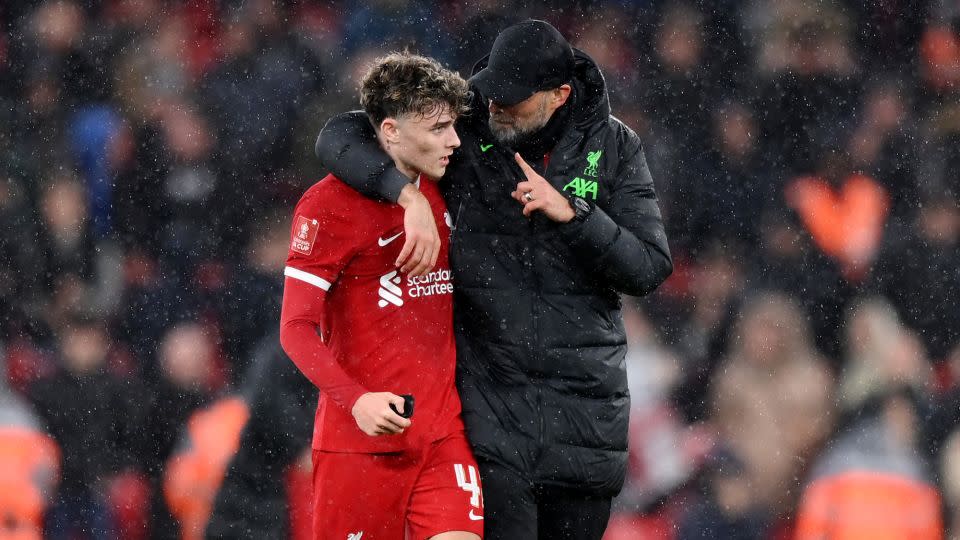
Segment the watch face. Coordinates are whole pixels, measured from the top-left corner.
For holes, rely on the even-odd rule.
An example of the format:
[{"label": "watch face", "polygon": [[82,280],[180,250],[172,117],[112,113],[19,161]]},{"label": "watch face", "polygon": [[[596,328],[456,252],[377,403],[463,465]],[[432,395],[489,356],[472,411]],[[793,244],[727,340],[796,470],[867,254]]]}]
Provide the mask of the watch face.
[{"label": "watch face", "polygon": [[574,198],[574,202],[579,212],[583,212],[585,213],[591,210],[590,204],[584,199],[579,197]]}]

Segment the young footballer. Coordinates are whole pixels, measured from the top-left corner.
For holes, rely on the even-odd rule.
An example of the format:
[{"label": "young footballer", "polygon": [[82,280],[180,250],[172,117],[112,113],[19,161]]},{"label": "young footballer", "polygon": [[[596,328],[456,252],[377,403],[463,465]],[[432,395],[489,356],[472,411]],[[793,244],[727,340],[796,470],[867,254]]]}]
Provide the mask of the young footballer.
[{"label": "young footballer", "polygon": [[430,203],[441,229],[442,245],[435,268],[423,276],[404,275],[395,265],[401,251],[404,213],[400,206],[366,199],[331,175],[309,188],[294,209],[291,243],[286,267],[280,338],[285,351],[320,391],[313,438],[315,538],[343,540],[396,540],[411,539],[471,540],[483,537],[483,499],[475,460],[465,437],[459,397],[454,382],[455,354],[452,307],[453,284],[448,259],[450,218],[436,184],[460,143],[453,122],[467,107],[467,83],[429,58],[397,52],[377,61],[363,78],[360,101],[375,129],[381,146]]}]

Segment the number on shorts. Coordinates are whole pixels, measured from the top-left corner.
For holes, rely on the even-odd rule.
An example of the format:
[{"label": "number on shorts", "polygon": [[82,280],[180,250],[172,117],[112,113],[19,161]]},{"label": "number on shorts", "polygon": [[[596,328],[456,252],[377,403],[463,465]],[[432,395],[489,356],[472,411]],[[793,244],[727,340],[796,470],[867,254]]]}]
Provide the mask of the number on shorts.
[{"label": "number on shorts", "polygon": [[[478,482],[478,476],[476,468],[472,465],[465,466],[462,464],[454,464],[455,474],[456,474],[458,486],[471,494],[470,504],[474,507],[478,508],[482,508],[481,488]],[[469,481],[466,480],[469,476]]]}]

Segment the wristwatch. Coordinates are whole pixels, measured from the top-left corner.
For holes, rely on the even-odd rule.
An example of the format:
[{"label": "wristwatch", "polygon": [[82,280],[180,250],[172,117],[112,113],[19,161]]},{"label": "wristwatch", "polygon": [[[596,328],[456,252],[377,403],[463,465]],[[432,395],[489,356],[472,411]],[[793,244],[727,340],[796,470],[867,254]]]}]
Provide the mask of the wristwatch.
[{"label": "wristwatch", "polygon": [[570,223],[581,223],[587,219],[592,211],[593,211],[594,205],[582,197],[572,196],[569,199],[571,205],[575,213],[573,219],[571,219]]}]

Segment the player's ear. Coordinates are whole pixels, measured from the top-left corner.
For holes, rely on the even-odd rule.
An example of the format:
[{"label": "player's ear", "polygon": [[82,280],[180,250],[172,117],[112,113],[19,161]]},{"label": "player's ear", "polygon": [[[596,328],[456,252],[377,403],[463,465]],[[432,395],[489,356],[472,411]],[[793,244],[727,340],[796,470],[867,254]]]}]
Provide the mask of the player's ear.
[{"label": "player's ear", "polygon": [[398,123],[396,119],[391,117],[387,117],[380,123],[380,129],[385,141],[392,144],[396,144],[399,142]]}]

